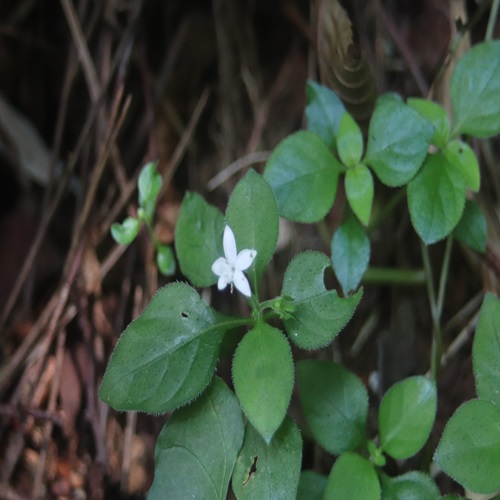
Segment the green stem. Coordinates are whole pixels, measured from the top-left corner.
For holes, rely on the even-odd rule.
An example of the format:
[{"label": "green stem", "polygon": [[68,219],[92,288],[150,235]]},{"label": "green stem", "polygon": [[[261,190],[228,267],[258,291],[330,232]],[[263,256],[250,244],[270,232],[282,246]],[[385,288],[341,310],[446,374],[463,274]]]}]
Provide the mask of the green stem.
[{"label": "green stem", "polygon": [[500,0],[493,0],[488,21],[485,37],[485,41],[492,41],[493,33],[497,18],[500,4]]},{"label": "green stem", "polygon": [[405,269],[384,268],[370,267],[363,277],[363,282],[367,283],[384,284],[407,285],[421,285],[426,283],[426,278],[425,271],[421,270]]}]

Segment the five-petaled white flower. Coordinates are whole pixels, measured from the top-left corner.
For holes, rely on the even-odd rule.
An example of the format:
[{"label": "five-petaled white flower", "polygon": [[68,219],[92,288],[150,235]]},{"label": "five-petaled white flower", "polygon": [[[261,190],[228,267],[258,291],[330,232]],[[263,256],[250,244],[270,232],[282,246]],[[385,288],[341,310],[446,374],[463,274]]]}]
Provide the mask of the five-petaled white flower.
[{"label": "five-petaled white flower", "polygon": [[230,227],[226,225],[224,230],[223,241],[223,245],[225,257],[218,258],[212,265],[212,271],[219,277],[218,282],[218,289],[222,290],[230,283],[232,292],[233,284],[243,294],[248,297],[252,296],[249,283],[243,272],[251,266],[258,252],[253,249],[245,249],[238,253],[237,252],[235,237]]}]

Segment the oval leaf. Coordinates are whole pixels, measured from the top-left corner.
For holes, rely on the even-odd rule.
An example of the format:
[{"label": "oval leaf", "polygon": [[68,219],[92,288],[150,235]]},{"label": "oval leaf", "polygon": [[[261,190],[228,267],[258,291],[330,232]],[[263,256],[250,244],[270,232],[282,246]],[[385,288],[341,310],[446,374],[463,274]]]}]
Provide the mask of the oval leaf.
[{"label": "oval leaf", "polygon": [[473,367],[477,393],[479,397],[490,401],[500,408],[500,326],[499,322],[500,314],[500,300],[488,293],[485,297],[481,310],[473,345]]},{"label": "oval leaf", "polygon": [[500,410],[489,401],[481,400],[472,400],[460,406],[447,423],[440,441],[435,453],[434,459],[444,472],[466,488],[477,493],[492,493],[500,488],[500,477],[498,473],[500,461]]},{"label": "oval leaf", "polygon": [[195,193],[187,192],[184,197],[175,229],[175,246],[181,272],[197,287],[203,287],[210,286],[217,282],[217,276],[212,272],[211,267],[214,261],[223,254],[222,245],[222,238],[224,227],[224,218],[221,212],[215,207],[207,203],[202,196]]},{"label": "oval leaf", "polygon": [[422,164],[427,154],[427,150],[433,134],[433,127],[429,122],[413,109],[403,103],[400,99],[393,96],[382,96],[378,101],[374,112],[370,121],[366,154],[363,162],[371,166],[380,180],[386,185],[394,187],[404,185],[413,178]]},{"label": "oval leaf", "polygon": [[354,450],[366,442],[366,424],[368,409],[368,395],[365,387],[359,378],[343,367],[332,362],[307,360],[297,363],[297,378],[301,403],[308,424],[316,441],[327,451],[332,454],[340,454],[349,450]]},{"label": "oval leaf", "polygon": [[243,441],[244,431],[243,420],[237,399],[229,388],[216,376],[209,389],[193,404],[177,411],[164,426],[158,437],[155,453],[155,473],[154,480],[148,495],[149,499],[173,499],[196,498],[219,500],[226,499],[229,484],[238,453]]},{"label": "oval leaf", "polygon": [[397,459],[407,458],[418,452],[426,442],[435,420],[437,404],[437,393],[435,385],[432,381],[422,376],[413,376],[393,385],[385,394],[380,404],[379,413],[380,448],[388,454]]},{"label": "oval leaf", "polygon": [[493,136],[500,132],[500,79],[500,41],[493,41],[476,45],[459,60],[452,75],[450,86],[451,99],[454,118],[453,135],[466,134],[484,138]]},{"label": "oval leaf", "polygon": [[246,271],[254,287],[254,293],[258,293],[258,281],[274,252],[278,237],[279,218],[277,204],[272,189],[263,177],[253,170],[249,170],[245,176],[237,184],[229,200],[226,212],[226,221],[233,231],[236,239],[238,251],[245,249],[257,249],[257,255],[251,268]]},{"label": "oval leaf", "polygon": [[368,237],[356,218],[351,214],[348,218],[335,232],[332,241],[332,261],[334,270],[338,280],[342,287],[344,295],[348,294],[353,290],[357,289],[368,266],[370,255],[370,243]]},{"label": "oval leaf", "polygon": [[142,207],[149,202],[154,202],[161,189],[162,182],[162,178],[156,169],[158,162],[154,161],[155,162],[150,162],[142,167],[138,180],[139,199],[139,203]]},{"label": "oval leaf", "polygon": [[302,349],[318,349],[330,344],[351,318],[362,296],[362,289],[357,294],[346,298],[340,298],[335,290],[327,290],[324,283],[324,273],[326,268],[331,266],[327,256],[319,252],[305,252],[296,256],[291,262],[286,270],[283,283],[282,296],[288,295],[294,299],[293,304],[295,309],[291,318],[284,320],[285,329],[293,342]]},{"label": "oval leaf", "polygon": [[412,471],[396,477],[389,477],[384,474],[380,474],[382,489],[382,500],[417,500],[424,499],[435,500],[440,498],[440,491],[431,477],[421,472],[416,471]]},{"label": "oval leaf", "polygon": [[447,160],[459,170],[463,177],[467,187],[469,187],[473,192],[478,192],[480,188],[480,172],[478,160],[472,148],[465,142],[458,140],[453,140],[448,143],[444,151]]},{"label": "oval leaf", "polygon": [[166,245],[160,245],[157,251],[157,255],[156,259],[158,268],[161,273],[166,276],[171,276],[175,274],[176,266],[175,258],[171,247]]},{"label": "oval leaf", "polygon": [[258,500],[265,499],[288,500],[296,497],[300,473],[302,453],[302,441],[299,430],[293,421],[287,417],[275,434],[271,442],[267,445],[260,435],[251,425],[247,424],[243,445],[237,460],[232,480],[232,485],[238,500]]},{"label": "oval leaf", "polygon": [[197,396],[210,383],[218,356],[222,329],[216,328],[213,312],[191,286],[181,283],[173,283],[159,290],[140,316],[128,326],[121,336],[111,358],[100,387],[99,396],[106,403],[118,410],[138,410],[157,414],[167,412],[187,403]]},{"label": "oval leaf", "polygon": [[309,80],[306,86],[307,104],[305,112],[308,126],[308,129],[314,132],[320,136],[324,143],[334,151],[336,150],[336,138],[340,121],[345,109],[341,101],[331,89]]},{"label": "oval leaf", "polygon": [[484,253],[486,249],[487,237],[487,225],[485,217],[479,205],[476,201],[471,201],[467,200],[465,204],[464,211],[460,220],[453,232],[453,236],[458,240],[480,253]]},{"label": "oval leaf", "polygon": [[459,221],[464,209],[466,189],[464,179],[458,170],[441,154],[429,155],[422,169],[414,180],[410,182],[407,189],[408,205],[413,226],[420,237],[427,245],[434,243],[444,238],[452,231]]},{"label": "oval leaf", "polygon": [[294,366],[290,346],[284,335],[278,330],[264,323],[258,323],[252,330],[245,335],[236,350],[233,361],[232,371],[234,387],[239,400],[245,414],[268,444],[285,417],[291,397],[294,381]]},{"label": "oval leaf", "polygon": [[337,188],[338,174],[343,168],[320,138],[315,133],[308,131],[300,131],[290,136],[280,143],[269,157],[265,167],[264,176],[274,190],[281,215],[286,218],[293,221],[307,223],[317,222],[324,218],[333,204]]},{"label": "oval leaf", "polygon": [[363,153],[363,137],[360,128],[351,115],[345,110],[340,122],[337,139],[337,147],[340,159],[346,167],[355,167],[359,162]]},{"label": "oval leaf", "polygon": [[369,169],[364,164],[360,164],[355,167],[348,170],[345,177],[345,187],[347,199],[352,210],[361,222],[366,226],[368,225],[370,218],[374,194],[374,184],[372,175]]},{"label": "oval leaf", "polygon": [[337,459],[331,471],[329,476],[324,498],[327,499],[345,499],[368,500],[379,500],[381,496],[381,490],[379,481],[375,470],[372,464],[367,460],[356,453],[346,452]]}]

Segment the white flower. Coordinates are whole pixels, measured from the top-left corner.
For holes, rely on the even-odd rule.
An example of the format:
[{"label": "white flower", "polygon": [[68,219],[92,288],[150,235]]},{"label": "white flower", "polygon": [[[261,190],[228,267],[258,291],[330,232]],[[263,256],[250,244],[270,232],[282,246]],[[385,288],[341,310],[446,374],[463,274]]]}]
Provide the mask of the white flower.
[{"label": "white flower", "polygon": [[244,296],[251,297],[251,292],[250,285],[243,272],[251,266],[258,252],[253,249],[245,249],[237,254],[236,242],[233,232],[229,226],[226,226],[224,231],[223,240],[223,245],[225,257],[218,258],[212,265],[212,271],[219,277],[218,282],[218,289],[223,290],[227,285],[231,284],[231,292],[233,289],[233,284]]}]

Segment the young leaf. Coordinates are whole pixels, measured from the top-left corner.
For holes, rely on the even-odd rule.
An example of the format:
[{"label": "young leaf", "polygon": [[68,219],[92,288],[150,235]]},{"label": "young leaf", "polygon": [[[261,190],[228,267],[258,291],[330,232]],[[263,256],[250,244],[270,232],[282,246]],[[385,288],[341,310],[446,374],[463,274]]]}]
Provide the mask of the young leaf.
[{"label": "young leaf", "polygon": [[379,410],[379,421],[380,447],[393,458],[400,459],[408,458],[418,452],[425,443],[430,433],[435,420],[437,404],[437,392],[434,382],[422,376],[413,376],[395,384],[387,391],[381,402]]},{"label": "young leaf", "polygon": [[450,90],[454,121],[452,136],[464,134],[485,138],[498,134],[500,130],[500,79],[500,41],[492,41],[476,45],[464,55],[456,65],[451,79]]},{"label": "young leaf", "polygon": [[431,154],[427,159],[421,171],[409,184],[407,190],[408,205],[413,227],[425,244],[429,245],[443,239],[452,231],[459,221],[464,209],[466,189],[464,180],[460,172],[441,154]]},{"label": "young leaf", "polygon": [[138,182],[139,196],[139,205],[143,208],[146,220],[150,223],[152,222],[154,207],[155,207],[156,199],[161,189],[162,181],[162,177],[156,170],[157,162],[150,162],[143,167],[139,176]]},{"label": "young leaf", "polygon": [[278,204],[280,214],[287,219],[298,222],[309,223],[317,222],[324,218],[330,209],[334,201],[337,188],[338,176],[343,169],[341,165],[335,158],[318,135],[309,131],[300,131],[291,135],[279,144],[270,156],[265,166],[264,177],[269,183],[274,191]]},{"label": "young leaf", "polygon": [[111,227],[111,233],[114,240],[119,244],[123,245],[127,245],[131,243],[136,237],[138,233],[140,226],[140,221],[135,218],[131,217],[127,217],[122,224],[118,223],[113,223]]},{"label": "young leaf", "polygon": [[427,154],[427,150],[433,134],[433,126],[415,110],[405,104],[399,99],[393,96],[382,96],[378,101],[370,122],[369,128],[367,150],[363,162],[371,166],[380,180],[388,186],[395,187],[405,184],[413,178],[422,164]]},{"label": "young leaf", "polygon": [[328,479],[328,478],[312,470],[306,470],[301,473],[298,488],[296,500],[322,500]]},{"label": "young leaf", "polygon": [[253,170],[249,170],[245,176],[237,184],[229,200],[226,212],[226,219],[227,223],[233,231],[236,239],[238,251],[245,249],[253,249],[258,251],[253,264],[247,273],[253,285],[254,294],[258,289],[258,282],[264,270],[272,256],[276,247],[278,236],[279,217],[277,204],[272,189],[263,177]]},{"label": "young leaf", "polygon": [[356,166],[359,162],[363,153],[363,137],[360,128],[351,115],[346,110],[342,116],[339,126],[337,138],[337,147],[339,156],[344,165],[351,168]]},{"label": "young leaf", "polygon": [[352,452],[346,452],[339,457],[334,464],[329,476],[324,498],[331,499],[379,500],[381,497],[381,490],[379,481],[375,470],[373,466],[369,461],[357,454]]},{"label": "young leaf", "polygon": [[338,228],[334,234],[332,241],[332,254],[331,258],[336,276],[342,287],[344,295],[345,295],[358,288],[360,282],[368,266],[370,255],[370,243],[366,234],[356,218],[351,214],[347,220]]},{"label": "young leaf", "polygon": [[307,422],[316,441],[327,451],[332,454],[340,454],[346,451],[355,450],[366,441],[366,425],[368,409],[368,395],[365,387],[359,378],[343,367],[332,362],[324,361],[304,360],[297,363],[297,378],[301,403]]},{"label": "young leaf", "polygon": [[173,283],[159,290],[141,315],[128,326],[121,336],[109,363],[98,394],[103,401],[118,410],[135,410],[156,413],[165,413],[187,403],[197,396],[210,383],[218,356],[223,327],[215,324],[214,314],[207,304],[201,299],[194,289],[183,283]]},{"label": "young leaf", "polygon": [[238,453],[243,441],[244,433],[243,419],[236,397],[218,377],[215,377],[208,390],[194,403],[175,412],[162,429],[157,440],[155,454],[155,473],[154,480],[148,495],[149,499],[184,498],[198,498],[218,500],[226,498],[229,484]]},{"label": "young leaf", "polygon": [[158,268],[161,273],[166,276],[171,276],[175,274],[176,266],[175,259],[172,248],[166,245],[160,245],[157,251],[156,259]]},{"label": "young leaf", "polygon": [[352,210],[361,222],[366,226],[368,225],[370,218],[374,193],[374,186],[372,174],[368,168],[363,164],[359,164],[353,168],[348,169],[345,178],[345,187],[347,199]]},{"label": "young leaf", "polygon": [[500,463],[500,409],[488,400],[472,400],[460,406],[447,423],[435,453],[434,459],[441,469],[464,487],[474,492],[488,494],[500,489],[500,476],[497,471]]},{"label": "young leaf", "polygon": [[211,267],[214,261],[223,254],[222,246],[224,226],[224,218],[221,212],[215,207],[209,204],[199,194],[188,192],[184,196],[175,230],[175,247],[181,271],[195,286],[200,287],[210,286],[217,282],[217,276],[212,272]]},{"label": "young leaf", "polygon": [[480,188],[480,172],[478,160],[472,148],[466,143],[457,139],[449,142],[444,150],[444,153],[448,161],[458,169],[462,175],[467,186],[474,192],[478,192]]},{"label": "young leaf", "polygon": [[260,500],[265,499],[288,500],[296,497],[300,473],[302,453],[302,441],[299,430],[293,421],[287,417],[276,432],[271,442],[267,445],[260,435],[251,425],[247,423],[243,445],[237,460],[232,479],[232,485],[238,500]]},{"label": "young leaf", "polygon": [[245,414],[264,439],[268,444],[284,418],[289,405],[294,383],[294,366],[290,346],[282,332],[262,322],[258,322],[252,330],[245,335],[236,350],[233,361],[232,372],[235,391]]},{"label": "young leaf", "polygon": [[305,252],[296,256],[289,265],[285,273],[283,284],[282,295],[288,295],[294,298],[293,304],[295,308],[292,318],[284,320],[285,329],[293,342],[302,349],[318,349],[329,344],[350,320],[362,296],[362,289],[357,294],[346,298],[340,298],[335,290],[327,290],[324,283],[324,273],[326,268],[330,266],[330,262],[327,256],[319,252]]},{"label": "young leaf", "polygon": [[480,398],[491,401],[500,409],[500,327],[499,323],[500,313],[500,300],[488,293],[485,297],[481,310],[474,340],[472,353],[473,357],[473,368],[476,384],[477,393]]},{"label": "young leaf", "polygon": [[442,148],[448,143],[451,127],[448,115],[445,109],[440,105],[427,99],[417,98],[410,98],[407,102],[409,106],[417,111],[433,125],[434,131],[431,142],[441,148]]},{"label": "young leaf", "polygon": [[480,253],[484,253],[486,249],[487,237],[487,225],[485,217],[479,205],[476,201],[471,201],[467,200],[465,204],[464,211],[460,220],[453,232],[453,236],[458,240],[467,245],[474,250]]},{"label": "young leaf", "polygon": [[388,500],[415,499],[430,499],[437,500],[440,496],[440,491],[431,477],[421,472],[416,471],[412,471],[395,477],[390,477],[382,473],[379,476],[381,480],[382,492],[382,500]]},{"label": "young leaf", "polygon": [[334,151],[336,151],[336,138],[340,121],[345,109],[341,101],[332,90],[315,82],[309,80],[306,86],[307,104],[305,113],[308,125],[308,129],[316,133],[323,141],[326,145]]}]

